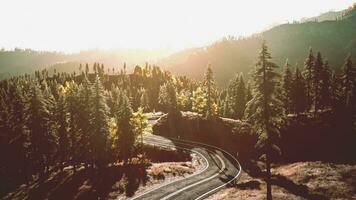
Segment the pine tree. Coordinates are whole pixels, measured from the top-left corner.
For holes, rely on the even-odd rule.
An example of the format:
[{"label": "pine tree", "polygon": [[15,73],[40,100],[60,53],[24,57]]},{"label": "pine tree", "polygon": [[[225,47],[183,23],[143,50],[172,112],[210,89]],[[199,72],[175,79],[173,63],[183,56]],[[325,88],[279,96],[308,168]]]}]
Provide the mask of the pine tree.
[{"label": "pine tree", "polygon": [[251,84],[248,84],[246,90],[246,102],[249,102],[252,98],[252,93]]},{"label": "pine tree", "polygon": [[336,74],[334,73],[336,72],[332,72],[331,77],[331,109],[335,111],[339,109],[341,105],[345,102],[343,98],[342,80],[341,77]]},{"label": "pine tree", "polygon": [[57,137],[54,133],[51,126],[51,117],[49,109],[48,111],[47,103],[42,92],[37,83],[33,84],[32,88],[29,107],[27,112],[29,117],[28,118],[28,123],[27,125],[29,129],[29,136],[31,152],[31,159],[36,167],[38,171],[41,175],[48,170],[49,163],[56,149]]},{"label": "pine tree", "polygon": [[279,79],[279,74],[274,70],[278,67],[270,61],[271,57],[270,53],[269,53],[265,42],[263,42],[262,46],[253,76],[254,79],[253,96],[252,100],[248,102],[245,114],[248,121],[252,123],[254,128],[259,136],[258,146],[264,149],[266,160],[266,168],[267,198],[268,200],[272,199],[271,184],[270,178],[271,176],[270,167],[272,151],[280,149],[276,145],[276,141],[279,135],[279,127],[282,121],[283,111],[282,104],[280,100],[276,98],[276,92]]},{"label": "pine tree", "polygon": [[321,83],[320,90],[320,104],[321,108],[326,108],[330,106],[331,102],[331,72],[327,61],[325,61],[320,76],[320,81],[321,79],[320,85]]},{"label": "pine tree", "polygon": [[239,82],[236,89],[235,105],[234,107],[235,117],[237,119],[241,119],[243,116],[245,110],[246,102],[246,89],[242,74],[240,74],[239,78]]},{"label": "pine tree", "polygon": [[312,95],[313,91],[312,86],[313,82],[313,71],[315,59],[313,53],[312,48],[310,48],[308,57],[305,62],[305,67],[304,76],[306,80],[307,98],[308,110],[311,106],[312,102]]},{"label": "pine tree", "polygon": [[0,165],[2,169],[0,173],[0,177],[7,176],[9,177],[14,176],[19,176],[23,178],[26,178],[28,167],[26,167],[28,163],[27,157],[28,153],[28,147],[27,149],[28,140],[26,124],[26,119],[25,108],[26,110],[25,100],[22,89],[21,84],[18,79],[14,79],[10,81],[9,80],[6,92],[0,88],[0,136],[1,140],[0,145]]},{"label": "pine tree", "polygon": [[90,138],[91,128],[90,126],[91,122],[91,118],[90,114],[92,111],[92,106],[91,101],[93,93],[92,86],[86,75],[83,80],[81,85],[79,86],[78,91],[75,97],[77,103],[74,109],[77,113],[74,114],[77,116],[75,121],[76,127],[76,133],[78,141],[78,145],[75,147],[77,152],[77,156],[78,160],[75,162],[93,163],[93,157],[92,152],[86,150],[91,148]]},{"label": "pine tree", "polygon": [[68,110],[65,93],[67,93],[66,92],[65,88],[61,85],[57,85],[58,91],[58,98],[55,111],[56,123],[57,132],[58,136],[58,160],[61,167],[61,171],[62,169],[63,171],[64,163],[69,161],[70,155],[71,144],[69,132],[68,118],[69,120]]},{"label": "pine tree", "polygon": [[314,116],[315,118],[320,107],[320,103],[321,99],[320,98],[321,80],[321,76],[323,69],[323,60],[320,52],[318,52],[314,64],[312,72],[313,82],[313,88],[314,92],[313,96],[314,104]]},{"label": "pine tree", "polygon": [[345,104],[344,102],[345,107],[350,107],[352,104],[352,99],[355,99],[354,95],[353,90],[355,90],[355,83],[356,71],[356,67],[353,66],[353,63],[351,59],[351,55],[348,55],[348,56],[345,61],[343,68],[342,77],[342,83],[343,93]]},{"label": "pine tree", "polygon": [[164,110],[171,114],[172,114],[176,113],[178,108],[177,105],[177,94],[176,89],[172,82],[170,81],[169,81],[160,87],[159,98],[159,102],[163,107]]},{"label": "pine tree", "polygon": [[291,95],[291,102],[293,110],[297,115],[297,117],[300,113],[305,111],[307,106],[307,102],[306,85],[302,75],[298,67],[297,66],[295,70],[294,79],[292,80]]},{"label": "pine tree", "polygon": [[287,113],[290,113],[292,110],[291,100],[292,80],[292,76],[293,76],[290,70],[290,66],[287,59],[285,66],[284,65],[284,70],[282,82],[283,94],[282,93],[283,99],[283,103]]},{"label": "pine tree", "polygon": [[76,170],[76,164],[77,164],[81,161],[80,157],[81,158],[83,154],[83,149],[87,149],[88,148],[83,148],[81,147],[85,146],[85,142],[82,139],[82,135],[83,135],[79,126],[80,118],[80,114],[78,114],[82,112],[80,105],[79,92],[79,88],[77,84],[73,81],[70,81],[65,83],[64,88],[66,95],[66,101],[68,113],[68,130],[69,138],[71,146],[70,145],[69,153],[71,156],[69,162],[69,163],[73,165],[73,170]]},{"label": "pine tree", "polygon": [[204,112],[204,116],[208,117],[206,118],[210,118],[215,115],[216,115],[216,111],[214,111],[214,107],[216,107],[215,98],[216,100],[216,93],[215,82],[213,76],[213,72],[209,64],[206,72],[206,74],[205,72],[203,83],[204,89],[206,93],[206,105],[207,103],[206,109]]},{"label": "pine tree", "polygon": [[90,149],[92,152],[92,158],[94,163],[99,167],[104,166],[108,161],[108,156],[107,158],[108,153],[107,148],[108,150],[108,140],[110,132],[109,131],[109,112],[108,108],[104,94],[104,90],[101,82],[99,76],[97,76],[95,81],[93,85],[93,92],[90,100],[90,104],[92,109],[90,113]]},{"label": "pine tree", "polygon": [[117,132],[116,134],[118,139],[117,140],[117,145],[119,149],[119,158],[123,160],[125,164],[131,156],[133,148],[133,146],[135,142],[135,136],[133,131],[132,124],[130,123],[133,113],[128,97],[124,94],[123,97],[119,112],[118,123],[117,121],[118,127]]}]

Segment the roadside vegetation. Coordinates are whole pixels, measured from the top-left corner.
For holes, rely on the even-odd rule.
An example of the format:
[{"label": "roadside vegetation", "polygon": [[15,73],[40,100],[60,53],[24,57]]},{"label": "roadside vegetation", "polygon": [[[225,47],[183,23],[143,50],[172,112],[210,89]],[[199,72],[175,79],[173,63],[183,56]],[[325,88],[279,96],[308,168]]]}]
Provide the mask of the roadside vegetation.
[{"label": "roadside vegetation", "polygon": [[[211,143],[218,142],[236,155],[237,150],[246,162],[259,159],[264,161],[266,165],[267,198],[271,200],[271,163],[283,161],[302,161],[308,159],[338,160],[346,162],[355,153],[356,69],[355,63],[348,55],[341,71],[333,72],[320,52],[315,54],[311,48],[308,53],[304,65],[293,67],[286,61],[284,68],[279,68],[273,61],[267,45],[264,41],[251,76],[237,74],[230,82],[227,88],[218,88],[215,83],[212,69],[209,64],[201,82],[182,76],[176,76],[153,65],[135,66],[132,73],[126,73],[126,64],[120,72],[105,68],[103,64],[96,63],[90,68],[88,64],[79,66],[79,74],[59,73],[55,72],[50,76],[48,71],[38,71],[34,74],[13,77],[0,82],[0,181],[2,196],[24,184],[31,187],[32,183],[45,184],[55,174],[95,174],[106,173],[108,169],[117,170],[134,169],[144,174],[138,178],[143,179],[150,162],[142,141],[142,136],[149,126],[145,112],[161,111],[167,113],[153,129],[155,133],[164,132],[170,136],[200,139]],[[338,156],[342,152],[346,159]]]}]

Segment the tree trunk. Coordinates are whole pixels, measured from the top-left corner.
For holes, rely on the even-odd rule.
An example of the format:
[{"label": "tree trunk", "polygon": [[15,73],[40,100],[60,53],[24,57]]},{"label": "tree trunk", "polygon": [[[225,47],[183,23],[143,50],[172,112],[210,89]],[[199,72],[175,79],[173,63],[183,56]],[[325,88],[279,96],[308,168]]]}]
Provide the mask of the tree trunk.
[{"label": "tree trunk", "polygon": [[267,151],[266,156],[266,177],[267,193],[267,200],[272,200],[272,196],[271,181],[271,177],[270,162],[269,154]]}]

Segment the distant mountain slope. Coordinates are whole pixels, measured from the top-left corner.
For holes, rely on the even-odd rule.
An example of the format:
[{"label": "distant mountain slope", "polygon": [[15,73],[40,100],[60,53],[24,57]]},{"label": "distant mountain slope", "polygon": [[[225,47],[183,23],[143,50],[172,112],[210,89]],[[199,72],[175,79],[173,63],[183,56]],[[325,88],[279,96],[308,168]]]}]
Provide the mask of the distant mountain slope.
[{"label": "distant mountain slope", "polygon": [[135,64],[140,64],[146,62],[152,62],[157,59],[169,54],[171,50],[157,50],[153,51],[140,49],[126,49],[104,50],[88,50],[77,53],[67,54],[59,52],[40,51],[36,51],[28,49],[16,49],[14,50],[0,50],[0,79],[13,75],[17,75],[25,73],[31,73],[40,69],[49,68],[51,73],[55,69],[59,72],[72,72],[76,69],[78,72],[79,63],[87,63],[91,64],[95,62],[103,63],[106,67],[111,69],[114,67],[122,67],[124,62],[126,62],[128,67],[131,67]]},{"label": "distant mountain slope", "polygon": [[331,66],[335,69],[339,69],[348,53],[350,53],[355,61],[356,58],[356,6],[352,9],[348,10],[341,20],[317,22],[312,22],[289,24],[280,25],[258,35],[243,39],[238,39],[232,38],[224,39],[204,48],[198,48],[186,50],[175,54],[162,60],[160,64],[166,66],[172,71],[177,73],[184,74],[197,78],[201,77],[208,63],[211,64],[217,80],[220,85],[224,85],[235,73],[240,72],[248,73],[252,68],[256,59],[262,38],[266,40],[272,54],[273,60],[279,65],[283,65],[286,59],[289,59],[290,64],[295,65],[297,62],[299,66],[303,66],[309,47],[313,48],[314,52],[320,51],[324,58],[328,60]]}]

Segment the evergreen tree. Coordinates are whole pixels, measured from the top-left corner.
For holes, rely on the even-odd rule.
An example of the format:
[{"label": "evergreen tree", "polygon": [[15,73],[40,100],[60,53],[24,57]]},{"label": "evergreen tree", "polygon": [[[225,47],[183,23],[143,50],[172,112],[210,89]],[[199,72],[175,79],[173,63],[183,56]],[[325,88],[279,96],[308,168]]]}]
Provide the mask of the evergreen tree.
[{"label": "evergreen tree", "polygon": [[282,93],[283,103],[287,113],[290,113],[292,110],[291,100],[292,80],[293,76],[290,70],[290,66],[287,59],[285,66],[284,67],[283,79],[282,85],[283,91]]},{"label": "evergreen tree", "polygon": [[233,116],[237,119],[241,119],[243,116],[246,104],[246,89],[242,74],[240,74],[239,78],[239,82],[236,89],[235,100],[234,104],[235,104],[233,108],[234,110],[235,116]]},{"label": "evergreen tree", "polygon": [[61,85],[58,85],[58,98],[55,111],[56,123],[57,132],[58,136],[58,160],[62,171],[65,162],[68,162],[70,157],[70,151],[71,147],[69,131],[68,118],[69,118],[68,111],[65,94],[66,92],[65,88]]},{"label": "evergreen tree", "polygon": [[353,102],[352,99],[355,99],[355,93],[353,92],[355,89],[355,83],[356,71],[356,67],[353,66],[353,63],[351,59],[351,55],[348,55],[348,56],[345,61],[345,63],[343,67],[342,78],[342,83],[343,95],[345,103],[344,102],[345,107],[349,107],[351,106]]},{"label": "evergreen tree", "polygon": [[331,102],[331,72],[327,61],[326,61],[323,66],[323,68],[320,75],[321,82],[319,83],[321,84],[320,89],[320,104],[321,108],[325,108],[330,106]]},{"label": "evergreen tree", "polygon": [[159,100],[160,104],[163,106],[164,110],[171,114],[176,113],[177,109],[178,109],[177,104],[177,94],[176,89],[172,82],[170,81],[160,87]]},{"label": "evergreen tree", "polygon": [[276,150],[280,149],[276,146],[276,141],[279,136],[279,127],[282,121],[283,109],[280,100],[276,98],[276,92],[279,79],[279,74],[274,70],[278,67],[270,61],[271,57],[265,42],[263,42],[262,46],[253,76],[254,79],[253,96],[252,100],[248,102],[246,110],[246,117],[252,124],[259,137],[258,146],[264,149],[266,160],[266,172],[267,194],[267,198],[268,200],[272,199],[271,184],[270,178],[271,176],[270,167],[272,152],[272,150]]},{"label": "evergreen tree", "polygon": [[205,115],[208,119],[216,114],[216,105],[215,101],[216,97],[216,93],[215,82],[213,76],[213,72],[210,66],[209,64],[206,72],[204,76],[203,84],[206,95],[206,109],[204,112],[204,117]]},{"label": "evergreen tree", "polygon": [[292,80],[291,95],[291,102],[293,110],[297,115],[297,116],[302,112],[304,112],[307,106],[307,102],[306,85],[302,75],[298,67],[296,67],[295,72],[294,79]]},{"label": "evergreen tree", "polygon": [[313,81],[313,71],[315,59],[313,53],[312,48],[309,49],[309,54],[305,62],[305,67],[304,76],[306,81],[307,97],[307,103],[309,107],[307,108],[310,108],[312,103],[312,95],[313,91],[312,87]]},{"label": "evergreen tree", "polygon": [[22,89],[21,84],[18,79],[14,79],[8,83],[7,90],[0,89],[0,136],[1,140],[0,145],[0,158],[1,156],[0,164],[1,168],[0,173],[0,179],[5,177],[18,176],[22,178],[26,178],[27,176],[26,171],[29,171],[27,166],[28,162],[27,158],[28,152],[28,140],[26,124],[26,119],[25,108],[26,110],[25,100]]},{"label": "evergreen tree", "polygon": [[123,160],[125,164],[131,156],[133,150],[133,146],[135,142],[135,136],[133,131],[132,124],[130,123],[133,113],[129,100],[129,98],[124,94],[123,96],[122,103],[120,107],[118,120],[118,127],[116,135],[117,135],[117,146],[119,149],[119,158]]},{"label": "evergreen tree", "polygon": [[[82,119],[81,120],[80,116],[82,112],[80,104],[81,103],[79,96],[79,88],[77,84],[73,81],[65,82],[65,87],[64,87],[66,99],[66,104],[68,112],[68,131],[70,143],[71,145],[69,151],[70,155],[69,163],[73,165],[73,170],[76,170],[76,164],[80,163],[84,154],[84,150],[88,149],[86,141],[83,140],[83,135],[79,123]],[[88,122],[89,124],[89,119]]]},{"label": "evergreen tree", "polygon": [[246,90],[246,102],[249,102],[252,98],[252,93],[251,84],[248,84]]},{"label": "evergreen tree", "polygon": [[99,76],[97,76],[95,81],[93,85],[93,93],[90,100],[90,103],[92,110],[90,113],[90,148],[92,152],[92,157],[93,161],[97,166],[101,167],[105,165],[108,161],[107,154],[108,145],[109,141],[108,142],[109,134],[109,117],[108,119],[109,112],[104,94],[104,90],[101,82]]},{"label": "evergreen tree", "polygon": [[27,111],[28,115],[28,120],[29,136],[31,152],[31,159],[38,172],[42,175],[43,173],[47,172],[49,164],[53,155],[54,155],[56,149],[57,137],[54,133],[51,126],[51,117],[49,109],[48,111],[47,103],[42,92],[37,83],[33,84],[32,88],[29,107]]},{"label": "evergreen tree", "polygon": [[93,163],[93,157],[92,152],[86,150],[91,149],[92,145],[90,141],[91,126],[91,119],[92,105],[91,101],[93,92],[91,84],[86,75],[81,84],[78,88],[77,94],[75,94],[75,98],[78,98],[73,101],[78,103],[72,106],[76,107],[72,109],[78,112],[73,114],[76,116],[76,121],[74,122],[76,126],[76,134],[78,139],[76,148],[78,161],[77,159],[76,163],[77,162]]},{"label": "evergreen tree", "polygon": [[321,76],[323,69],[323,60],[320,52],[318,52],[314,64],[312,72],[313,76],[313,88],[314,92],[313,96],[314,104],[314,116],[316,116],[318,111],[320,107],[320,103],[321,99],[320,98],[321,80]]}]

